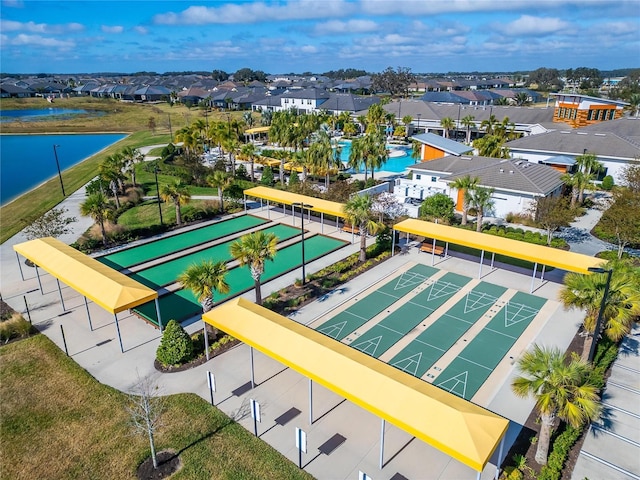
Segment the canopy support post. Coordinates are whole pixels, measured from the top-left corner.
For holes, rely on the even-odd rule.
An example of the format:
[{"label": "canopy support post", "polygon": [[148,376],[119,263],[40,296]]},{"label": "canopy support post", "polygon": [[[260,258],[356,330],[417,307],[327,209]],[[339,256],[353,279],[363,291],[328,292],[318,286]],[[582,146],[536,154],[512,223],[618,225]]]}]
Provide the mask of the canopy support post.
[{"label": "canopy support post", "polygon": [[436,240],[434,236],[432,243],[432,253],[431,266],[434,266],[435,260],[435,254]]},{"label": "canopy support post", "polygon": [[124,353],[123,343],[122,342],[121,333],[119,327],[118,319],[117,317],[117,313],[114,312],[114,316],[115,322],[116,327],[119,341],[121,352]]},{"label": "canopy support post", "polygon": [[447,241],[445,245],[445,252],[444,254],[445,258],[448,258],[449,256],[448,252],[449,248],[449,242]]},{"label": "canopy support post", "polygon": [[391,256],[394,256],[395,252],[395,237],[396,237],[395,233],[396,233],[395,229],[392,229],[392,252]]},{"label": "canopy support post", "polygon": [[309,425],[313,425],[313,399],[312,392],[313,382],[311,378],[309,378],[309,383],[308,387],[309,393]]},{"label": "canopy support post", "polygon": [[482,270],[484,258],[484,255],[485,251],[483,250],[482,249],[481,253],[479,271],[478,278],[481,279],[482,277]]},{"label": "canopy support post", "polygon": [[496,465],[495,480],[498,480],[500,472],[500,468],[503,452],[505,437],[505,435],[503,435],[500,443],[498,455]]},{"label": "canopy support post", "polygon": [[14,252],[16,253],[16,257],[20,272],[22,281],[26,281],[25,280],[23,272],[21,265],[21,264],[18,252]]},{"label": "canopy support post", "polygon": [[536,276],[537,268],[538,264],[536,261],[534,264],[532,279],[530,291],[530,293],[533,293]]},{"label": "canopy support post", "polygon": [[385,424],[385,420],[381,418],[380,444],[380,451],[379,466],[380,470],[382,470],[384,465],[384,440]]},{"label": "canopy support post", "polygon": [[93,330],[88,303],[86,296],[83,296],[87,314],[89,326],[90,326],[90,330],[93,331]]},{"label": "canopy support post", "polygon": [[56,278],[60,299],[63,312],[66,312],[66,308],[64,302],[63,294],[62,293],[59,279]]},{"label": "canopy support post", "polygon": [[490,266],[491,270],[495,269],[494,268],[495,252],[492,252],[492,256]]},{"label": "canopy support post", "polygon": [[542,270],[540,279],[541,281],[541,285],[544,281],[544,277],[546,266],[547,265],[542,265]]},{"label": "canopy support post", "polygon": [[268,218],[270,221],[270,204],[268,199],[267,201],[267,210]]},{"label": "canopy support post", "polygon": [[44,295],[43,289],[41,281],[39,274],[38,266],[36,264],[35,266],[35,270],[39,286],[41,293],[41,295]]},{"label": "canopy support post", "polygon": [[205,349],[205,353],[206,359],[208,362],[210,358],[209,347],[208,335],[206,323],[203,317],[202,322],[203,320],[203,330]]},{"label": "canopy support post", "polygon": [[158,322],[159,327],[161,334],[163,331],[163,327],[161,315],[160,311],[159,300],[157,296],[155,299],[155,303],[156,311]]},{"label": "canopy support post", "polygon": [[321,212],[321,234],[323,234],[324,225],[323,223],[324,221],[323,212]]},{"label": "canopy support post", "polygon": [[477,475],[476,478],[477,480],[481,480],[481,475],[482,471],[477,471]]},{"label": "canopy support post", "polygon": [[250,357],[251,377],[251,385],[252,389],[255,388],[255,384],[254,365],[254,360],[253,347],[250,346]]}]

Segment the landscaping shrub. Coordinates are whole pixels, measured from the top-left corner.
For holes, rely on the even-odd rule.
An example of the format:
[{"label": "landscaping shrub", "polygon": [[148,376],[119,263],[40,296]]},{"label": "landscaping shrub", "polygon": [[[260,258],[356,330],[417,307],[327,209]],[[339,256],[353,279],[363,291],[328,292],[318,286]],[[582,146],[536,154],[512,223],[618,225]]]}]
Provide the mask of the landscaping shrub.
[{"label": "landscaping shrub", "polygon": [[28,337],[34,330],[31,324],[24,319],[21,315],[14,313],[8,319],[0,322],[0,342],[6,343],[13,339]]},{"label": "landscaping shrub", "polygon": [[159,346],[156,353],[157,360],[164,366],[173,366],[182,364],[187,362],[193,358],[194,350],[193,343],[191,338],[179,323],[172,319],[166,326]]},{"label": "landscaping shrub", "polygon": [[614,180],[612,176],[608,175],[604,177],[602,181],[601,186],[603,190],[609,191],[613,188],[614,184]]}]

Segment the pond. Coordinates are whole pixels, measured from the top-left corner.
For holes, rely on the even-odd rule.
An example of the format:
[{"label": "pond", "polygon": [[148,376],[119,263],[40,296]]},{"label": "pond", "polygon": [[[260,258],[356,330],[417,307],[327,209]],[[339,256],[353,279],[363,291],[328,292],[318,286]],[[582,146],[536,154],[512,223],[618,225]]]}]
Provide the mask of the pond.
[{"label": "pond", "polygon": [[57,175],[56,154],[61,171],[78,163],[125,137],[125,134],[80,134],[74,135],[53,134],[49,135],[0,135],[0,205],[3,205],[44,182]]},{"label": "pond", "polygon": [[0,123],[5,122],[21,121],[22,122],[37,121],[57,119],[68,119],[78,115],[89,114],[97,116],[104,114],[103,112],[91,111],[80,109],[54,108],[35,109],[1,110],[0,111]]}]

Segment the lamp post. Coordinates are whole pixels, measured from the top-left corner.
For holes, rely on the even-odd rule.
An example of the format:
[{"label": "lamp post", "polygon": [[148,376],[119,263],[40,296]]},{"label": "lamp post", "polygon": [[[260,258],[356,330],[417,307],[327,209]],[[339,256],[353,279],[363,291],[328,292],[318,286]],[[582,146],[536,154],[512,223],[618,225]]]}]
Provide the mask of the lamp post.
[{"label": "lamp post", "polygon": [[302,203],[304,202],[296,202],[292,204],[292,208],[300,207],[301,215],[301,223],[302,239],[301,243],[302,257],[302,285],[304,285],[306,281],[305,266],[305,261],[304,238],[304,208],[309,209],[313,208],[313,205]]},{"label": "lamp post", "polygon": [[418,132],[419,134],[420,127],[420,123],[421,113],[419,113],[417,114],[418,120]]},{"label": "lamp post", "polygon": [[57,149],[60,145],[53,144],[54,155],[55,159],[59,178],[60,183],[63,196],[63,197],[67,197],[66,196],[63,183],[63,179],[62,179],[60,167],[57,153]]},{"label": "lamp post", "polygon": [[158,206],[159,212],[160,224],[163,225],[163,221],[162,212],[161,202],[159,190],[158,177],[157,175],[158,171],[158,167],[157,164],[154,168],[155,181],[156,185],[157,193]]},{"label": "lamp post", "polygon": [[589,363],[593,362],[596,350],[597,342],[600,335],[606,302],[608,296],[613,269],[606,269],[598,267],[589,267],[588,270],[594,273],[607,273],[606,283],[599,311],[591,345],[588,357]]}]

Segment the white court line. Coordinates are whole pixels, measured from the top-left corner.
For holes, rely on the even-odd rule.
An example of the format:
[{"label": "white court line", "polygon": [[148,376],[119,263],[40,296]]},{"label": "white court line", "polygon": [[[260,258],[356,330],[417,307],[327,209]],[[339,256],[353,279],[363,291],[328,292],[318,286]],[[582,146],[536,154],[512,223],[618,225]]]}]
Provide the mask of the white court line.
[{"label": "white court line", "polygon": [[467,362],[478,366],[484,369],[491,371],[495,370],[494,369],[493,367],[491,368],[473,361],[461,356],[456,357]]},{"label": "white court line", "polygon": [[516,340],[520,338],[520,336],[515,337],[505,333],[495,330],[491,328],[485,327],[480,333],[483,331],[489,331],[506,337]]},{"label": "white court line", "polygon": [[428,347],[430,347],[439,351],[445,352],[449,350],[446,350],[436,346],[423,341],[416,338],[415,340],[408,345],[411,345],[411,343],[416,342],[420,343]]}]

